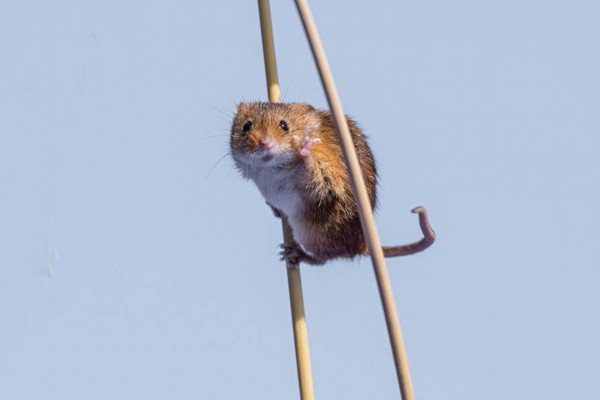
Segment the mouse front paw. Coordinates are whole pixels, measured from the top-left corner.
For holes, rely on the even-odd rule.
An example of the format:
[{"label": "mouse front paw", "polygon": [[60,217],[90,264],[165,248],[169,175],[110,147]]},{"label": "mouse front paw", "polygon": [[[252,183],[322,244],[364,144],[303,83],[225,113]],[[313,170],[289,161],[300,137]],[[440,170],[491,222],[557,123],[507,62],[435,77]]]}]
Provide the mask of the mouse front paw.
[{"label": "mouse front paw", "polygon": [[317,137],[313,138],[310,136],[318,129],[318,124],[308,126],[305,130],[304,136],[302,137],[295,135],[293,137],[299,145],[299,153],[302,157],[306,159],[311,155],[311,151],[313,144],[321,142],[321,139]]}]

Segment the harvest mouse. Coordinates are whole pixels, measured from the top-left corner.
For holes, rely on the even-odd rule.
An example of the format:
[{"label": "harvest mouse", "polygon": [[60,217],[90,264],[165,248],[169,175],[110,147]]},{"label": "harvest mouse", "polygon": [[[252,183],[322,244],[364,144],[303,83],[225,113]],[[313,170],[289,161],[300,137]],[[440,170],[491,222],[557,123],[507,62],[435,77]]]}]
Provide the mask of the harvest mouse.
[{"label": "harvest mouse", "polygon": [[[283,245],[282,258],[292,261],[318,265],[335,258],[351,258],[368,252],[350,182],[333,124],[330,112],[316,109],[309,104],[252,102],[239,104],[232,124],[230,140],[231,153],[236,166],[244,177],[253,181],[277,216],[285,215],[292,229],[294,244]],[[371,205],[375,208],[377,176],[374,157],[364,135],[353,120],[346,117],[365,181]],[[429,225],[425,208],[417,207],[412,211],[418,214],[424,238],[414,244],[382,248],[386,257],[413,254],[430,246],[435,239],[435,234]]]}]

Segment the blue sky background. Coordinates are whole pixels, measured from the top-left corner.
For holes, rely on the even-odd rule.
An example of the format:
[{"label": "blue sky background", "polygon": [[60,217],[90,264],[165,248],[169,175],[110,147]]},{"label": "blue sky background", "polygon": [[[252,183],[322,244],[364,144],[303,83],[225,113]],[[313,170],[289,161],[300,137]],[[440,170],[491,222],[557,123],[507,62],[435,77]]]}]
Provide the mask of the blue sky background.
[{"label": "blue sky background", "polygon": [[[292,399],[298,397],[286,273],[276,254],[281,237],[280,226],[253,185],[240,179],[227,154],[229,123],[237,101],[267,100],[256,2],[23,0],[0,2],[0,399]],[[600,399],[600,232],[600,76],[600,4],[596,1],[435,1],[311,2],[346,112],[356,118],[369,136],[380,170],[378,225],[384,244],[406,243],[419,237],[418,223],[409,210],[418,204],[427,206],[439,240],[424,254],[388,262],[417,399]],[[369,259],[302,268],[316,398],[321,399],[398,399],[399,395],[383,317]],[[327,105],[292,1],[272,4],[280,80],[285,100]]]}]

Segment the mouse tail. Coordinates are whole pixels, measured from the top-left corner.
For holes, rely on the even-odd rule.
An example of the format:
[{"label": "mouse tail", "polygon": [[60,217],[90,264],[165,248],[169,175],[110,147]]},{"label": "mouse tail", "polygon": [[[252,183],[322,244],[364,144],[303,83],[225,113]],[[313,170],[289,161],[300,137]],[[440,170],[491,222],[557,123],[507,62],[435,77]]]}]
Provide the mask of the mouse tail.
[{"label": "mouse tail", "polygon": [[427,213],[424,207],[417,207],[412,210],[412,212],[418,214],[420,227],[423,234],[423,238],[416,242],[404,245],[387,247],[386,245],[382,247],[385,257],[391,257],[411,255],[423,251],[429,247],[434,243],[436,236],[435,232],[430,226]]}]

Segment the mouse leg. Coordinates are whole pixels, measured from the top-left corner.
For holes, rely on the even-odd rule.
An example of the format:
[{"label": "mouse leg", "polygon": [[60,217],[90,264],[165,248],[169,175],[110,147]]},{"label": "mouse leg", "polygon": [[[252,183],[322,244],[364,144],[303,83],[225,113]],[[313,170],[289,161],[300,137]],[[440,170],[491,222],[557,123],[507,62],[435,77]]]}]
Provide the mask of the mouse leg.
[{"label": "mouse leg", "polygon": [[278,218],[282,218],[283,213],[282,212],[282,211],[274,207],[270,204],[267,202],[266,204],[272,209],[274,216]]},{"label": "mouse leg", "polygon": [[313,265],[321,265],[325,263],[325,261],[308,254],[304,251],[298,243],[294,242],[290,244],[281,244],[280,246],[283,250],[280,252],[281,260],[285,260],[290,262],[291,264],[295,265],[301,262]]}]

